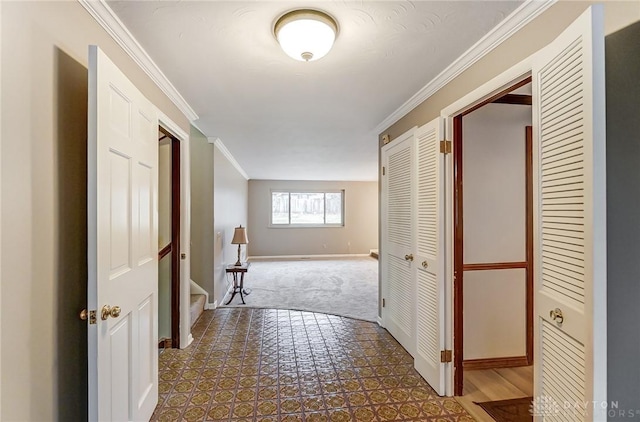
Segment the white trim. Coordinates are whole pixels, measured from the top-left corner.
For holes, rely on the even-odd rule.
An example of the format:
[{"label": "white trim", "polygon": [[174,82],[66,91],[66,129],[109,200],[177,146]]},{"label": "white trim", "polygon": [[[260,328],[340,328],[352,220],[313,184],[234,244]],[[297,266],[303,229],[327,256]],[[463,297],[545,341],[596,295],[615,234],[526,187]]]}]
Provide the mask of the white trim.
[{"label": "white trim", "polygon": [[205,303],[205,310],[215,310],[218,306],[217,300],[212,303]]},{"label": "white trim", "polygon": [[247,258],[248,261],[252,261],[269,260],[273,259],[276,260],[290,260],[297,259],[301,260],[326,259],[340,258],[355,257],[370,257],[370,254],[312,254],[308,255],[289,255],[267,256],[251,256]]},{"label": "white trim", "polygon": [[557,0],[527,0],[520,6],[446,68],[378,125],[375,129],[376,135],[382,133],[412,110],[430,97],[452,80],[500,45],[507,39],[554,4]]},{"label": "white trim", "polygon": [[229,283],[227,290],[222,298],[220,302],[221,306],[224,304],[227,297],[228,296],[233,293],[234,289],[234,287],[233,283]]},{"label": "white trim", "polygon": [[214,137],[207,137],[208,141],[216,146],[220,151],[227,159],[245,179],[245,180],[249,180],[250,178],[231,153],[226,147],[220,138]]},{"label": "white trim", "polygon": [[191,333],[190,332],[187,340],[187,345],[184,347],[179,347],[182,348],[182,349],[187,347],[188,346],[192,344],[190,343],[192,343],[194,339]]},{"label": "white trim", "polygon": [[207,309],[206,307],[209,302],[209,293],[194,281],[190,279],[190,293],[191,295],[196,294],[204,295],[205,297],[205,309]]},{"label": "white trim", "polygon": [[382,327],[384,328],[383,322],[381,317],[379,316],[377,316],[376,319],[377,324]]},{"label": "white trim", "polygon": [[[468,110],[489,98],[493,95],[511,86],[525,78],[531,74],[532,64],[532,58],[535,53],[523,60],[477,88],[441,110],[441,117],[446,119],[451,118]],[[446,133],[447,137],[452,136],[451,128],[447,127]]]},{"label": "white trim", "polygon": [[77,0],[118,44],[141,68],[146,73],[177,107],[190,121],[197,120],[199,117],[170,81],[152,59],[131,33],[104,0]]},{"label": "white trim", "polygon": [[161,111],[157,109],[158,123],[162,126],[181,141],[188,140],[190,135],[180,127]]}]

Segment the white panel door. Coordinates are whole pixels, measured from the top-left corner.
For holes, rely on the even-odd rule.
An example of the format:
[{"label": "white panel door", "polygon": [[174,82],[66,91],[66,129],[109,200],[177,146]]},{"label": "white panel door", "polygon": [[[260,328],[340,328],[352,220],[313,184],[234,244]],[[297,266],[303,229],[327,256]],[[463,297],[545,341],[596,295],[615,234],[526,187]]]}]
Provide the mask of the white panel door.
[{"label": "white panel door", "polygon": [[[157,119],[154,107],[97,46],[89,46],[88,170],[88,309],[97,309],[97,322],[89,325],[89,421],[135,421],[149,420],[158,400],[157,305],[157,245],[158,225],[157,220],[158,162]],[[102,314],[110,306],[111,312]]]},{"label": "white panel door", "polygon": [[412,356],[415,351],[415,268],[412,264],[415,231],[414,222],[414,202],[413,187],[415,182],[414,159],[414,138],[413,129],[382,148],[382,158],[386,173],[383,177],[383,209],[381,258],[382,262],[382,277],[384,305],[382,314],[384,326]]},{"label": "white panel door", "polygon": [[598,414],[593,405],[583,405],[595,401],[597,410],[606,399],[606,259],[605,178],[604,41],[601,7],[593,7],[588,10],[553,42],[534,57],[533,77],[534,95],[534,135],[535,205],[535,283],[535,394],[539,405],[533,409],[547,420],[606,420],[606,413]]},{"label": "white panel door", "polygon": [[440,154],[440,141],[443,133],[441,118],[436,119],[417,129],[415,133],[416,184],[414,188],[416,207],[415,265],[417,273],[416,288],[416,352],[414,356],[415,368],[440,396],[445,394],[445,372],[440,353],[444,348],[444,218],[443,176],[444,168],[444,154]]}]

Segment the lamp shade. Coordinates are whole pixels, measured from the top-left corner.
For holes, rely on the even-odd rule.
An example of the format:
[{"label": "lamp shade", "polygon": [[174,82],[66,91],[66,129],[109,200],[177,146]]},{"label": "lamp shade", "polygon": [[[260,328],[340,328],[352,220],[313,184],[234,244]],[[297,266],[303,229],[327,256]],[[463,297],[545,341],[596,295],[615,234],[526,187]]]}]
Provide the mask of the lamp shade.
[{"label": "lamp shade", "polygon": [[301,61],[315,61],[326,55],[331,49],[335,40],[338,28],[335,20],[325,13],[314,10],[302,9],[304,10],[295,10],[288,13],[279,18],[274,27],[274,33],[281,47],[286,54],[295,59]]},{"label": "lamp shade", "polygon": [[246,232],[246,228],[241,226],[235,228],[234,233],[233,240],[232,238],[231,244],[247,244],[248,242],[247,234]]}]

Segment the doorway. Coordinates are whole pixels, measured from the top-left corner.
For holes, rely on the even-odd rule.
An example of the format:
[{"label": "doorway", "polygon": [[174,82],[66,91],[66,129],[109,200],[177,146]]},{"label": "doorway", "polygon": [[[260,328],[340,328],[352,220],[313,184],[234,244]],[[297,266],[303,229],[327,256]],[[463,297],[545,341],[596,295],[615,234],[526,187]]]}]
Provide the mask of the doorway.
[{"label": "doorway", "polygon": [[454,393],[470,406],[475,402],[500,400],[531,396],[533,391],[533,201],[532,114],[531,77],[527,77],[453,118],[453,144],[454,298]]},{"label": "doorway", "polygon": [[160,348],[180,348],[180,223],[181,219],[180,188],[180,140],[174,136],[160,125],[158,134],[159,142],[159,150],[158,213],[158,305],[159,309],[158,336]]}]

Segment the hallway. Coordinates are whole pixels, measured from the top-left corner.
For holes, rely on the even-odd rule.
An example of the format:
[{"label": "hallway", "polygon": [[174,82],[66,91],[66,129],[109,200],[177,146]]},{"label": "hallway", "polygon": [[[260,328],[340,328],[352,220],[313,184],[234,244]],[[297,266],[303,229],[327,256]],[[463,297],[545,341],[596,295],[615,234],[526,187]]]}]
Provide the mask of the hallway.
[{"label": "hallway", "polygon": [[438,397],[413,368],[413,359],[386,331],[374,323],[317,313],[269,309],[225,308],[205,312],[193,327],[194,343],[185,350],[167,349],[159,358],[160,399],[152,420],[167,421],[179,420],[272,421],[366,421],[405,420],[419,421],[436,420],[469,422],[473,420],[454,399]]}]

